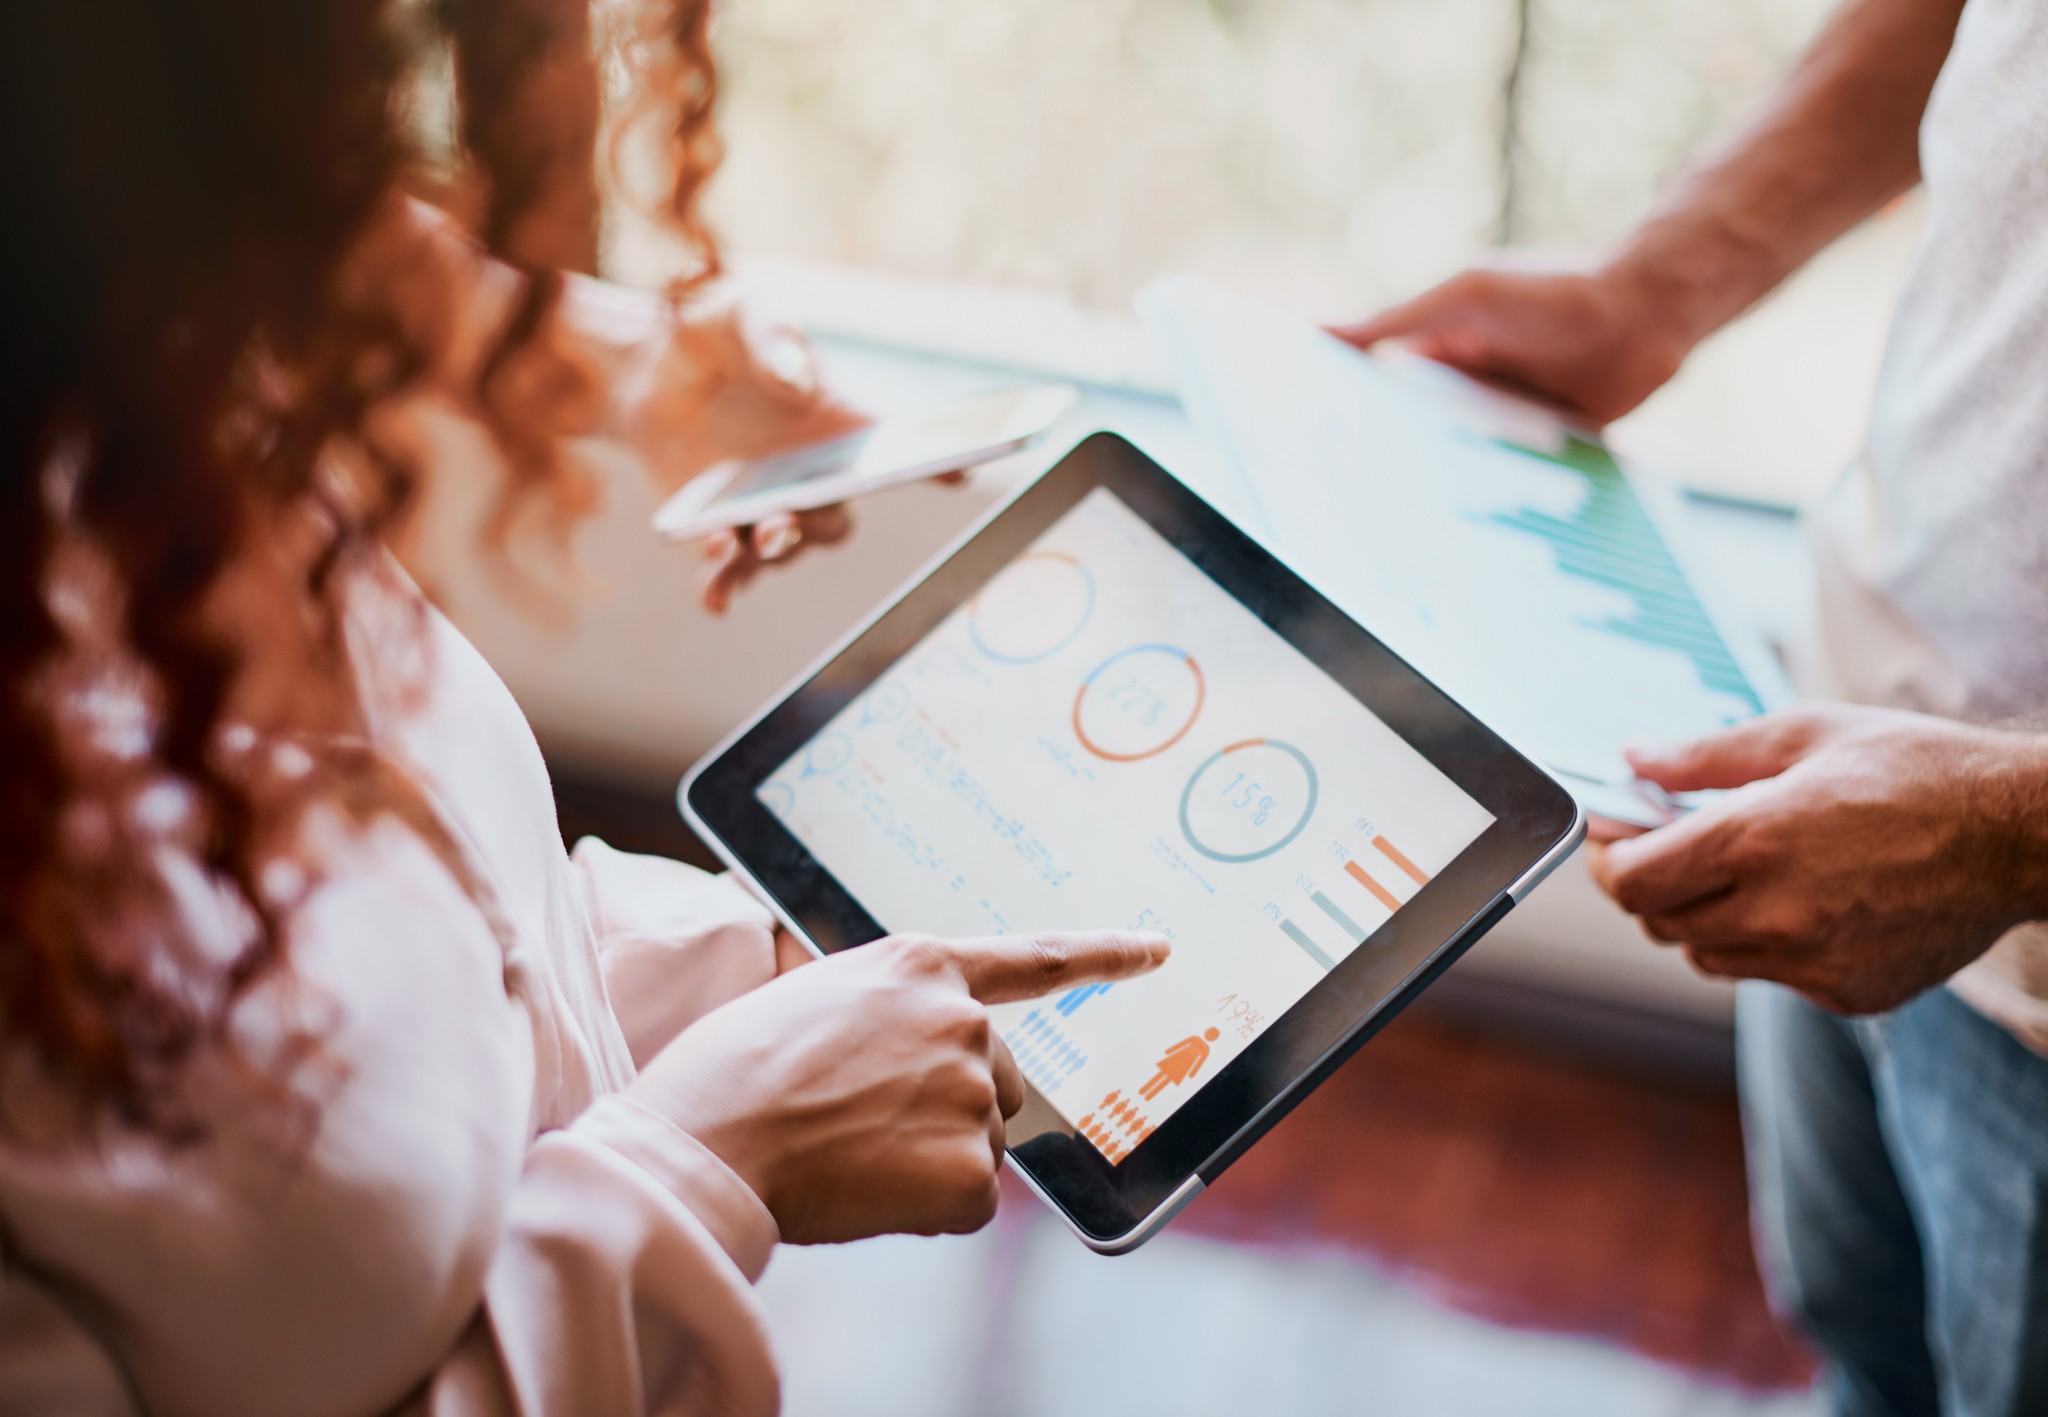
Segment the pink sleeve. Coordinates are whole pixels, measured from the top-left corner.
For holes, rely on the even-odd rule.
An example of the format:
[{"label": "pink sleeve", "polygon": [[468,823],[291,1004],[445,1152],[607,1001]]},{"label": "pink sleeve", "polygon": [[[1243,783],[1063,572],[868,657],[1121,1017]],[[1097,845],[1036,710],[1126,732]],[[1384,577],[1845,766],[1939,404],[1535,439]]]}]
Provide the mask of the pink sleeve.
[{"label": "pink sleeve", "polygon": [[619,852],[594,837],[580,840],[573,853],[596,934],[600,962],[611,1002],[636,1064],[642,1067],[685,1027],[718,1006],[767,982],[776,973],[772,915],[729,876],[715,876],[672,859]]},{"label": "pink sleeve", "polygon": [[[778,1408],[778,1384],[770,1345],[752,1287],[778,1239],[774,1220],[743,1182],[686,1134],[629,1096],[600,1101],[568,1129],[545,1136],[530,1151],[483,1284],[483,1301],[449,1353],[393,1417],[577,1417],[591,1413],[677,1417],[770,1417]],[[0,1411],[12,1417],[134,1417],[139,1410],[113,1351],[36,1280],[0,1265]],[[321,1385],[325,1355],[300,1350],[304,1383]],[[241,1410],[231,1374],[223,1374],[216,1411]]]},{"label": "pink sleeve", "polygon": [[[319,1125],[309,1132],[271,1098],[252,1098],[245,1069],[225,1063],[195,1063],[186,1092],[208,1135],[204,1145],[166,1151],[155,1137],[127,1129],[49,1153],[0,1143],[0,1412],[9,1417],[126,1417],[133,1413],[319,1417],[580,1417],[601,1412],[626,1417],[770,1417],[778,1405],[774,1358],[752,1284],[779,1238],[773,1217],[743,1182],[694,1139],[630,1092],[599,1097],[563,1128],[530,1137],[537,1057],[523,946],[505,951],[440,860],[400,826],[384,822],[329,858],[329,872],[295,921],[292,976],[251,990],[239,1020],[252,1057],[264,1057],[265,1037],[295,1038],[277,997],[320,1002],[322,1057]],[[43,1094],[7,1090],[18,1119]]]},{"label": "pink sleeve", "polygon": [[423,1396],[421,1410],[432,1417],[553,1417],[596,1412],[678,1417],[688,1414],[773,1414],[779,1388],[763,1319],[751,1288],[778,1239],[775,1222],[751,1191],[700,1144],[628,1095],[602,1100],[567,1130],[543,1137],[532,1149],[486,1282],[483,1308]]}]

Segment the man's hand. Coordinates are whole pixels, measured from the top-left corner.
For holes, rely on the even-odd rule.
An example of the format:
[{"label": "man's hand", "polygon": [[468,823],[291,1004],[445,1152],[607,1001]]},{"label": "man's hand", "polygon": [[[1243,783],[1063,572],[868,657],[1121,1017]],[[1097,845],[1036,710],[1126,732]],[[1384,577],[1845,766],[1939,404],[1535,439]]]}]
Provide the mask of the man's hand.
[{"label": "man's hand", "polygon": [[1539,268],[1525,265],[1472,268],[1408,301],[1334,333],[1363,349],[1387,339],[1400,339],[1416,352],[1482,378],[1508,384],[1603,424],[1630,411],[1674,375],[1696,336],[1676,321],[1646,287],[1605,266]]},{"label": "man's hand", "polygon": [[1826,1007],[1850,1014],[1884,1011],[1949,978],[2015,924],[2048,915],[2048,740],[2039,735],[1983,729],[1907,712],[1819,705],[1775,714],[1673,750],[1630,754],[1636,772],[1670,791],[1740,789],[1670,826],[1631,839],[1592,847],[1594,879],[1659,941],[1679,944],[1702,973],[1780,981]]},{"label": "man's hand", "polygon": [[1555,269],[1486,267],[1470,270],[1408,302],[1338,333],[1360,346],[1401,337],[1420,352],[1473,374],[1517,385],[1603,424],[1633,409],[1667,380],[1693,346],[1753,304],[1822,247],[1918,180],[1918,128],[1929,93],[1950,48],[1962,0],[1843,0],[1804,57],[1749,123],[1668,190],[1651,213],[1597,264]]}]

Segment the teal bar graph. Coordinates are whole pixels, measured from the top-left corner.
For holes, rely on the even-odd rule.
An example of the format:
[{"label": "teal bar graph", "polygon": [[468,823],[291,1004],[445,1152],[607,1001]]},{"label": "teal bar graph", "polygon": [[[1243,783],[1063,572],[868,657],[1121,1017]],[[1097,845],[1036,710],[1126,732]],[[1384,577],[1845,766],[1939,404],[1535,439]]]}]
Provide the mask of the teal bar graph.
[{"label": "teal bar graph", "polygon": [[1587,627],[1689,658],[1705,688],[1732,696],[1757,714],[1764,705],[1700,604],[1665,541],[1606,450],[1597,443],[1572,436],[1560,452],[1548,453],[1504,441],[1496,445],[1576,473],[1586,479],[1586,496],[1568,517],[1531,507],[1487,513],[1477,519],[1546,542],[1564,574],[1624,593],[1633,603],[1630,612],[1579,622]]},{"label": "teal bar graph", "polygon": [[1283,932],[1318,964],[1326,971],[1334,970],[1336,962],[1324,951],[1299,927],[1291,920],[1284,919],[1279,923]]},{"label": "teal bar graph", "polygon": [[1312,901],[1331,918],[1354,944],[1362,942],[1367,932],[1354,921],[1326,895],[1320,890],[1312,893]]}]

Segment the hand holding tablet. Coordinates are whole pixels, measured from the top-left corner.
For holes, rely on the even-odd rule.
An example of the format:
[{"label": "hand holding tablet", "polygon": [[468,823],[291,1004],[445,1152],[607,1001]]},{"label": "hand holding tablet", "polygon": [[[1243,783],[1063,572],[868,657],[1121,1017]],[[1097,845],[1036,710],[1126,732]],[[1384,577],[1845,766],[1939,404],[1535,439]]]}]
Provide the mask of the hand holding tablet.
[{"label": "hand holding tablet", "polygon": [[785,921],[828,955],[898,930],[945,936],[1109,928],[1156,931],[1174,940],[1173,959],[1145,979],[1082,985],[990,1011],[1028,1086],[1007,1134],[1012,1163],[1093,1247],[1114,1253],[1139,1244],[1506,912],[1579,838],[1583,823],[1571,796],[1190,491],[1119,439],[1098,434],[1001,509],[685,780],[682,805],[707,841],[753,881]]}]

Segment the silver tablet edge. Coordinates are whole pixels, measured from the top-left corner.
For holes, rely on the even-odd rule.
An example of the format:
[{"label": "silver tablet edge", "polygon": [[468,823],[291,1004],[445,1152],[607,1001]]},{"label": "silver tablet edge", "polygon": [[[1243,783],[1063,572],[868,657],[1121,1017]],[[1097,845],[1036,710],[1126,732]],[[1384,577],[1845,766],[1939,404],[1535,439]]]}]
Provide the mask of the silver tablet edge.
[{"label": "silver tablet edge", "polygon": [[1120,1235],[1106,1239],[1094,1236],[1082,1229],[1024,1167],[1017,1162],[1013,1154],[1006,1152],[1005,1163],[1039,1199],[1089,1249],[1106,1256],[1119,1256],[1133,1251],[1157,1235],[1165,1225],[1206,1188],[1200,1175],[1192,1173],[1136,1226]]},{"label": "silver tablet edge", "polygon": [[1588,827],[1588,812],[1570,788],[1547,769],[1523,756],[1545,774],[1573,804],[1573,820],[1567,832],[1506,890],[1505,894],[1516,904],[1520,904],[1545,879],[1583,843]]}]

